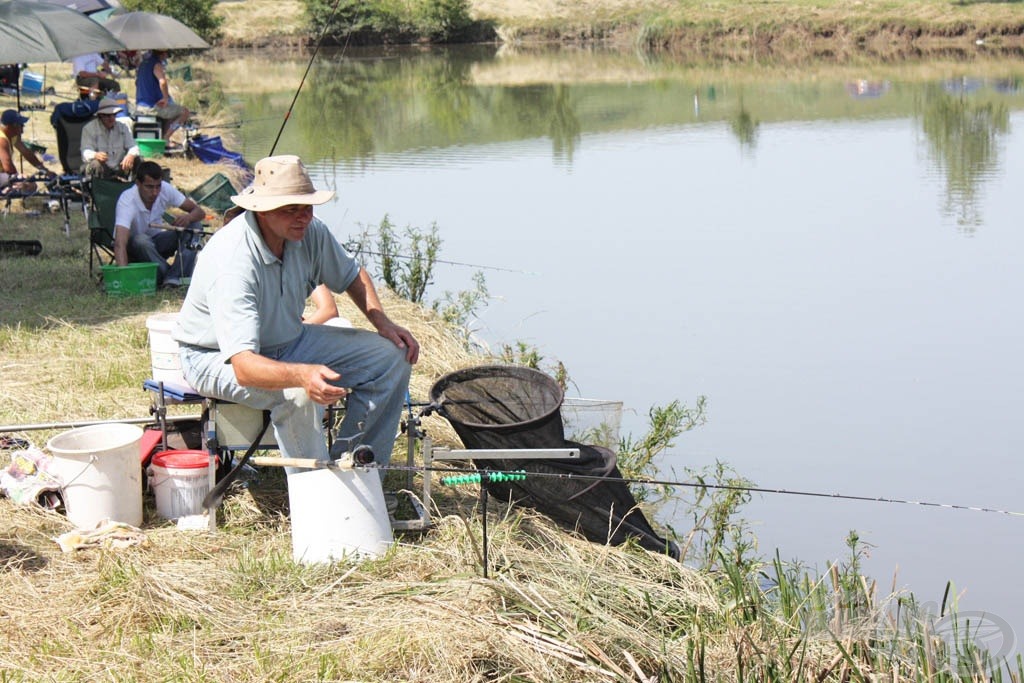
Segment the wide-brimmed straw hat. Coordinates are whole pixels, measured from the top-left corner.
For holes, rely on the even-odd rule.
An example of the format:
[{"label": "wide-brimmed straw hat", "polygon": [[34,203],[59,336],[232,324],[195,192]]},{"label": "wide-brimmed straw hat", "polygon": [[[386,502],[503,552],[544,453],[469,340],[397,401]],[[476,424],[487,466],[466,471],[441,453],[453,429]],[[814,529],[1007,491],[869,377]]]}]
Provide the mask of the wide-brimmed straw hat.
[{"label": "wide-brimmed straw hat", "polygon": [[316,190],[300,158],[294,155],[282,155],[263,158],[255,164],[254,179],[251,185],[237,195],[230,197],[235,204],[250,211],[269,211],[291,204],[320,205],[330,200],[336,193],[326,190]]}]

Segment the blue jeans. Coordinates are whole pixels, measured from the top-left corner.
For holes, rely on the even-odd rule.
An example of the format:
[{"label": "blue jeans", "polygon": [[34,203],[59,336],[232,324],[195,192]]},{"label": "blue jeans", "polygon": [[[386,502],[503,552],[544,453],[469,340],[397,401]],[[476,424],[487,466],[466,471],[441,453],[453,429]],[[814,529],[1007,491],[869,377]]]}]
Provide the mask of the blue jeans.
[{"label": "blue jeans", "polygon": [[[350,439],[353,446],[367,444],[372,448],[376,463],[384,465],[389,463],[406,394],[411,370],[403,349],[373,332],[325,325],[303,325],[303,331],[297,340],[281,348],[261,350],[261,355],[283,362],[309,363],[326,365],[342,376],[335,384],[349,389],[344,417],[338,433],[339,440]],[[180,355],[184,377],[201,395],[225,400],[269,411],[278,445],[284,457],[328,459],[328,450],[322,427],[324,407],[310,400],[304,389],[267,390],[239,385],[230,361],[221,351],[181,345]]]},{"label": "blue jeans", "polygon": [[[191,277],[195,265],[196,251],[186,247],[183,243],[186,239],[186,233],[173,230],[164,230],[152,236],[134,233],[130,236],[127,248],[129,262],[152,262],[158,265],[157,280],[158,284],[162,284],[168,276],[179,280],[183,277]],[[178,255],[173,266],[166,260],[176,252]],[[193,223],[188,228],[202,230],[201,223]]]}]

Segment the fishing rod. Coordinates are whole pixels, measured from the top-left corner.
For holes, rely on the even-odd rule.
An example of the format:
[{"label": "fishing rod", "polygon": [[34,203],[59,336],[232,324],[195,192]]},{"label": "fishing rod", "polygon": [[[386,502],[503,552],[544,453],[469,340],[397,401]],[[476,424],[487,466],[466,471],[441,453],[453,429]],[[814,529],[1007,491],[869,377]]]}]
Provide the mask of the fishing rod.
[{"label": "fishing rod", "polygon": [[[290,118],[292,111],[314,61],[327,34],[337,10],[340,4],[341,0],[336,0],[330,14],[324,24],[320,37],[308,63],[288,109],[282,122],[268,156],[273,156],[274,152],[282,134],[285,126]],[[349,31],[341,53],[343,57],[351,38],[351,31]]]},{"label": "fishing rod", "polygon": [[[702,482],[615,477],[569,473],[543,472],[525,471],[527,478],[542,478],[585,481],[590,482],[612,481],[629,484],[746,492],[755,493],[789,495],[894,504],[903,504],[990,513],[1024,517],[1024,512],[1007,510],[988,507],[884,497],[822,492],[730,484],[713,484]],[[494,474],[505,476],[516,475],[515,480],[520,480],[524,470],[504,471],[481,470],[474,468],[401,466],[397,465],[376,466],[384,470],[434,472],[448,474],[477,475],[485,471],[489,477]]]}]

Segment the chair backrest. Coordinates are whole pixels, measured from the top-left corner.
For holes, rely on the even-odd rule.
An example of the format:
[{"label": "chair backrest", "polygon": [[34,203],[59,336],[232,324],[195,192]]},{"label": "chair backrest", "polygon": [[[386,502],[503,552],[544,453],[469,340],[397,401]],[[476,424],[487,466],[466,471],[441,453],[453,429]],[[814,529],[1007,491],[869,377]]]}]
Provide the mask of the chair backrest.
[{"label": "chair backrest", "polygon": [[79,174],[82,165],[81,150],[81,141],[82,129],[93,117],[98,106],[98,102],[83,100],[78,100],[71,102],[62,103],[56,106],[50,120],[56,132],[58,148],[58,154],[65,174]]},{"label": "chair backrest", "polygon": [[89,182],[90,209],[89,214],[90,242],[105,247],[111,247],[113,243],[117,204],[121,194],[126,190],[132,187],[132,183],[96,178]]}]

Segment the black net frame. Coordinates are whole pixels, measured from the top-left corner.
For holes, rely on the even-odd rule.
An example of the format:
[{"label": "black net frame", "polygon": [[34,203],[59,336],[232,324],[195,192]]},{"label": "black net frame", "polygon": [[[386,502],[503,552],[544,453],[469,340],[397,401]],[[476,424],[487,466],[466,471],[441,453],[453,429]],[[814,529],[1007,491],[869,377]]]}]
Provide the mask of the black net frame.
[{"label": "black net frame", "polygon": [[556,475],[574,474],[602,478],[579,480],[555,476],[527,478],[517,482],[490,482],[486,484],[489,494],[513,504],[535,508],[565,528],[579,532],[591,541],[619,545],[633,538],[645,549],[677,556],[678,550],[655,531],[642,512],[617,467],[615,454],[608,448],[566,441],[560,409],[564,394],[557,382],[543,372],[522,366],[486,365],[457,370],[442,377],[431,387],[430,398],[437,411],[450,422],[467,450],[499,449],[580,448],[580,459],[472,459],[473,465],[480,470],[509,471],[521,469],[529,473]]}]

